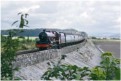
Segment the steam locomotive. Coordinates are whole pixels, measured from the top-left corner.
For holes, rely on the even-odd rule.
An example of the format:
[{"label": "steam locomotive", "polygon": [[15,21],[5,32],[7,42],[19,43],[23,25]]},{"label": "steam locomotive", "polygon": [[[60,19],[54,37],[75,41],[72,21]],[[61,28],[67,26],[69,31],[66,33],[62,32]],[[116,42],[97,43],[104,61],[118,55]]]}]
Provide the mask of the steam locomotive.
[{"label": "steam locomotive", "polygon": [[44,50],[50,48],[58,48],[58,49],[62,47],[75,44],[80,43],[84,41],[86,36],[85,37],[85,33],[79,34],[73,34],[61,32],[51,31],[46,31],[44,32],[45,36],[43,36],[43,33],[40,33],[39,35],[39,39],[40,40],[36,41],[36,47],[40,49],[40,50]]}]

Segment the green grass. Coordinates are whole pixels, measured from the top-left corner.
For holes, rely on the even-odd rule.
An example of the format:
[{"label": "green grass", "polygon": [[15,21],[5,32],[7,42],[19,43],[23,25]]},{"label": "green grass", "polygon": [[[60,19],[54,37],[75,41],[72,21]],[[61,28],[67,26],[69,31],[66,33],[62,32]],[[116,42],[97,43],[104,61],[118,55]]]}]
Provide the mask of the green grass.
[{"label": "green grass", "polygon": [[20,45],[19,50],[25,50],[32,49],[36,48],[35,43],[35,41],[30,41],[32,42],[28,42],[22,43],[21,41]]},{"label": "green grass", "polygon": [[[35,45],[37,37],[29,37],[29,39],[28,41],[28,37],[24,37],[24,39],[20,38],[19,39],[19,43],[18,52],[20,50],[24,50],[35,49],[37,47]],[[3,47],[5,43],[5,40],[1,39],[2,40],[4,41],[1,41],[1,52],[5,51],[4,50],[4,47]],[[17,39],[17,37],[13,37],[13,39]]]},{"label": "green grass", "polygon": [[[29,37],[30,40],[34,40],[39,39],[38,37]],[[28,39],[28,37],[26,36],[23,38]],[[19,37],[13,37],[13,39],[15,39]],[[18,38],[20,39],[18,40],[22,40],[22,38]]]}]

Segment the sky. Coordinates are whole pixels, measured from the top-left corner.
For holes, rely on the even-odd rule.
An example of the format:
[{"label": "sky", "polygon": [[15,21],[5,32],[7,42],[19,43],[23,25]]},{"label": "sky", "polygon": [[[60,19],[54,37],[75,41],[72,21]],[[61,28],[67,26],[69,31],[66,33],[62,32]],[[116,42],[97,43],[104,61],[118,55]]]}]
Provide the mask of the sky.
[{"label": "sky", "polygon": [[120,33],[120,29],[121,25],[120,26],[121,18],[121,4],[120,0],[92,0],[68,1],[61,0],[63,1],[50,1],[40,0],[42,1],[36,0],[2,0],[1,3],[1,28],[2,30],[9,29],[17,28],[17,25],[13,26],[10,25],[16,20],[19,20],[21,16],[16,14],[20,12],[25,13],[29,13],[29,15],[27,19],[29,20],[29,24],[27,28],[29,29],[42,28],[50,28],[67,29],[75,29],[79,31],[84,31],[88,33],[89,34],[99,34],[104,33],[102,34],[109,33]]}]

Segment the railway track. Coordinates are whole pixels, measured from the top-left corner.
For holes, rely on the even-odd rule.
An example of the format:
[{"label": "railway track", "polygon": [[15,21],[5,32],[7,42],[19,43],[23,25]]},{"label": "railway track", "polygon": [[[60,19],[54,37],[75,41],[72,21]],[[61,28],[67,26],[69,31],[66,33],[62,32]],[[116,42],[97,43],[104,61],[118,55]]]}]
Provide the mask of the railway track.
[{"label": "railway track", "polygon": [[[44,51],[37,48],[34,49],[28,50],[21,50],[16,53],[18,55],[26,54],[31,53],[42,51]],[[85,38],[84,40],[82,40],[78,42],[65,44],[66,45],[60,45],[62,49],[64,47],[73,45],[81,43],[86,42]],[[57,49],[56,46],[51,46],[53,47],[49,48],[50,49]]]},{"label": "railway track", "polygon": [[26,50],[22,50],[17,52],[16,54],[18,55],[30,53],[36,52],[40,51],[40,50],[36,48],[37,49]]}]

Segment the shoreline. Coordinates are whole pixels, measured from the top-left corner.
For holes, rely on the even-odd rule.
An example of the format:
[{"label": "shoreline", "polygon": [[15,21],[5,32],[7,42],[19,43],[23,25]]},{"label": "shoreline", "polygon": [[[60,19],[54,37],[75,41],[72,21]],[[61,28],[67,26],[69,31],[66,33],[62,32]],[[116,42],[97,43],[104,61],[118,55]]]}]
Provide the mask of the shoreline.
[{"label": "shoreline", "polygon": [[103,51],[103,53],[106,52],[111,52],[112,53],[114,57],[119,58],[120,58],[120,42],[121,40],[92,40],[96,47],[101,51]]}]

